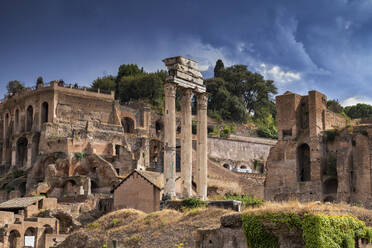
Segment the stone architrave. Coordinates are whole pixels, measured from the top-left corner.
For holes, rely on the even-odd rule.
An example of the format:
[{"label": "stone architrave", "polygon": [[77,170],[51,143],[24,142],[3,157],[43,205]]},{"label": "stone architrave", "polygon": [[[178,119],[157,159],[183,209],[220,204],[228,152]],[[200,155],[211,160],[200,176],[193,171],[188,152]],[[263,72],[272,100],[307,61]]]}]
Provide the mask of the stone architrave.
[{"label": "stone architrave", "polygon": [[191,106],[192,94],[193,94],[191,89],[182,89],[181,110],[181,117],[182,115],[181,125],[181,174],[183,181],[183,186],[182,193],[184,197],[192,197],[192,117]]},{"label": "stone architrave", "polygon": [[207,196],[207,187],[208,161],[207,152],[208,148],[207,137],[207,115],[208,93],[202,93],[197,95],[197,143],[197,191],[198,195],[202,200],[206,200]]},{"label": "stone architrave", "polygon": [[165,103],[164,126],[164,178],[164,193],[166,197],[173,198],[176,196],[175,188],[176,170],[176,114],[175,103],[176,89],[176,85],[172,83],[164,83],[165,99]]}]

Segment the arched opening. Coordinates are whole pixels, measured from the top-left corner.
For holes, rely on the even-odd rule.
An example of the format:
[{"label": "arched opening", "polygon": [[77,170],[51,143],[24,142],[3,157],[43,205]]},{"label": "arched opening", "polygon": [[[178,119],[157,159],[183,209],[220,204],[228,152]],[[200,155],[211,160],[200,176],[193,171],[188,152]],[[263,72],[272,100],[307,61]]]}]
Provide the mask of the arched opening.
[{"label": "arched opening", "polygon": [[92,179],[91,184],[91,192],[93,193],[97,193],[99,188],[98,184],[94,181]]},{"label": "arched opening", "polygon": [[181,172],[181,159],[180,152],[177,151],[176,154],[176,172]]},{"label": "arched opening", "polygon": [[24,246],[27,247],[35,247],[36,233],[36,229],[32,227],[30,227],[26,229],[24,236]]},{"label": "arched opening", "polygon": [[48,121],[48,104],[47,102],[43,102],[42,104],[41,119],[41,123],[49,122]]},{"label": "arched opening", "polygon": [[26,166],[27,158],[27,150],[28,142],[27,138],[23,137],[20,137],[17,141],[16,159],[18,166],[23,167],[25,164]]},{"label": "arched opening", "polygon": [[242,165],[241,164],[240,169],[247,169],[247,166],[246,165]]},{"label": "arched opening", "polygon": [[125,133],[134,133],[134,120],[128,117],[124,117],[122,120],[122,125]]},{"label": "arched opening", "polygon": [[335,178],[331,178],[333,179],[329,179],[324,182],[323,187],[323,193],[326,194],[337,194],[338,184],[338,180]]},{"label": "arched opening", "polygon": [[19,109],[16,109],[15,114],[15,128],[16,132],[19,131],[20,127],[19,126]]},{"label": "arched opening", "polygon": [[16,230],[11,230],[13,231],[10,231],[8,240],[9,244],[9,248],[14,248],[21,247],[21,237],[20,233]]},{"label": "arched opening", "polygon": [[157,122],[156,120],[155,127],[157,133],[158,133],[162,131],[163,129],[163,124],[159,119]]},{"label": "arched opening", "polygon": [[53,229],[50,225],[46,224],[43,226],[45,228],[44,231],[45,234],[53,234]]},{"label": "arched opening", "polygon": [[230,165],[225,163],[223,166],[225,168],[229,170],[230,170]]},{"label": "arched opening", "polygon": [[310,159],[310,149],[308,145],[307,144],[303,144],[297,148],[297,152],[298,170],[298,180],[302,182],[309,181],[311,180],[311,176]]},{"label": "arched opening", "polygon": [[33,107],[30,105],[27,109],[27,118],[26,127],[26,131],[30,131],[32,130],[33,122]]}]

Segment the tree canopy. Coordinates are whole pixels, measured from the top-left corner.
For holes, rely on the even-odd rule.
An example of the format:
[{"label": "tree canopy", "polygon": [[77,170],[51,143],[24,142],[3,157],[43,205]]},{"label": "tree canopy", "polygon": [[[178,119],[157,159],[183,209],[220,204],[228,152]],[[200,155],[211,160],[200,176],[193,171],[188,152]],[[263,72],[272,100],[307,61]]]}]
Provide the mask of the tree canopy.
[{"label": "tree canopy", "polygon": [[92,82],[91,87],[94,89],[100,89],[108,91],[114,91],[116,87],[116,81],[114,76],[110,75],[109,76],[99,77],[95,80]]},{"label": "tree canopy", "polygon": [[344,112],[351,118],[353,119],[358,118],[367,118],[372,117],[372,106],[367,104],[363,104],[359,103],[359,104],[351,106],[348,106],[344,108]]},{"label": "tree canopy", "polygon": [[8,82],[7,87],[8,94],[14,94],[20,92],[25,88],[23,84],[19,81],[17,80],[13,80]]}]

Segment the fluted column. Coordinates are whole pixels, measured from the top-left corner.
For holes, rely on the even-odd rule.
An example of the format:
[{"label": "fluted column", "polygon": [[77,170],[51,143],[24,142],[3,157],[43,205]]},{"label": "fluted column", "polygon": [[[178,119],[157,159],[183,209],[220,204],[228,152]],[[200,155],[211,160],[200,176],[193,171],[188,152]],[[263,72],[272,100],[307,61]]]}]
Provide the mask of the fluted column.
[{"label": "fluted column", "polygon": [[176,168],[176,111],[175,107],[176,85],[172,83],[164,83],[165,98],[165,102],[164,125],[164,174],[165,178],[164,183],[164,193],[167,197],[174,198],[176,195],[175,190]]},{"label": "fluted column", "polygon": [[197,120],[198,118],[197,127],[197,168],[198,172],[197,181],[197,192],[200,199],[206,200],[207,196],[207,177],[208,173],[207,154],[207,112],[208,94],[202,93],[197,95]]},{"label": "fluted column", "polygon": [[183,181],[183,187],[182,192],[184,197],[192,197],[192,116],[191,107],[192,89],[185,89],[182,91],[181,108],[182,121],[181,124],[181,174]]}]

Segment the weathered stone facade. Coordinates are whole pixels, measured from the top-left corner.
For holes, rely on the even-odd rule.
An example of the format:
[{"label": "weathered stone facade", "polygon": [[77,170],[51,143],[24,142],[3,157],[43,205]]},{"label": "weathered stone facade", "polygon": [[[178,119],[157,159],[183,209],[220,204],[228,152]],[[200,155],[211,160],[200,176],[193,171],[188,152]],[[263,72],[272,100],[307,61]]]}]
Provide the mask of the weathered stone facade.
[{"label": "weathered stone facade", "polygon": [[308,96],[302,96],[288,92],[276,98],[277,109],[278,113],[277,119],[279,134],[279,142],[271,149],[267,164],[267,176],[265,184],[265,199],[278,201],[296,199],[303,201],[310,201],[314,200],[348,202],[357,203],[370,208],[372,191],[371,140],[372,131],[370,123],[355,124],[349,123],[344,116],[329,111],[326,104],[327,100],[325,95],[315,91],[310,91]]}]

